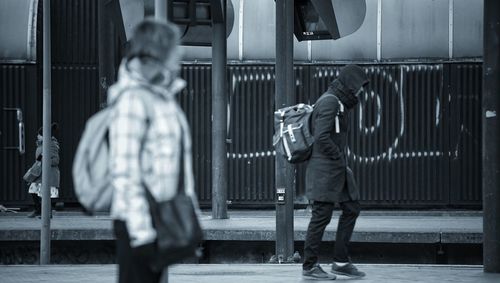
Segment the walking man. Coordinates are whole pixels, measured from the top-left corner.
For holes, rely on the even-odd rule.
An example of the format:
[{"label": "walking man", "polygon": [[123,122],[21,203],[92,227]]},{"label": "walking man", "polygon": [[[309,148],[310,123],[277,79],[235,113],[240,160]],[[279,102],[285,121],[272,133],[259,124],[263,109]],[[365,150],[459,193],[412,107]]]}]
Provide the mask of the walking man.
[{"label": "walking man", "polygon": [[360,212],[359,193],[353,174],[347,163],[346,149],[349,119],[349,113],[358,102],[364,86],[369,82],[365,73],[359,66],[349,65],[342,69],[337,79],[330,83],[328,89],[318,100],[311,118],[311,127],[315,140],[311,157],[306,168],[306,195],[312,202],[312,216],[308,227],[304,250],[303,277],[315,279],[336,279],[335,275],[328,274],[322,269],[318,262],[319,249],[326,226],[330,223],[335,203],[339,203],[342,213],[338,223],[333,261],[331,272],[338,275],[345,275],[351,277],[362,277],[366,274],[361,272],[350,262],[348,246],[357,218]]}]

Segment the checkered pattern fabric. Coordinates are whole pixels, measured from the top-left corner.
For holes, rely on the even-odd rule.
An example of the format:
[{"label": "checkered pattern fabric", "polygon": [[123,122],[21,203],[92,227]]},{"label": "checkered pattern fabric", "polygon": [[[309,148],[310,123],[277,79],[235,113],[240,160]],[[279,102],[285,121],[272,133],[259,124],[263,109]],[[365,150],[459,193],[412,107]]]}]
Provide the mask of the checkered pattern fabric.
[{"label": "checkered pattern fabric", "polygon": [[185,82],[179,79],[168,89],[157,87],[140,87],[144,82],[137,78],[122,64],[119,75],[119,82],[110,89],[109,93],[108,102],[115,103],[110,130],[110,166],[113,178],[114,193],[111,212],[113,218],[125,221],[130,235],[132,247],[154,242],[156,234],[153,228],[148,205],[142,184],[146,184],[156,200],[167,200],[172,198],[177,190],[180,166],[181,139],[184,143],[184,181],[186,193],[190,195],[195,199],[191,154],[191,141],[188,124],[183,112],[174,98],[174,94],[184,87]]}]

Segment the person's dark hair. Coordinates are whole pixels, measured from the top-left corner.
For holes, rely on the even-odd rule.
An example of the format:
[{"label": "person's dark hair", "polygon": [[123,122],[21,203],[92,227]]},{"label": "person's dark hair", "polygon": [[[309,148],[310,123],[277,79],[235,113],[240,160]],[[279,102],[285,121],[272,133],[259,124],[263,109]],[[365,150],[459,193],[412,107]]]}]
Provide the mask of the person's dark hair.
[{"label": "person's dark hair", "polygon": [[[59,127],[58,123],[55,122],[51,124],[51,128],[52,136],[55,136],[57,134]],[[43,135],[43,127],[40,127],[38,131],[38,135]]]},{"label": "person's dark hair", "polygon": [[173,24],[168,22],[160,21],[151,18],[147,18],[136,26],[131,39],[126,57],[129,59],[136,57],[143,59],[153,59],[164,63],[168,57],[169,58],[174,50],[179,45],[180,39],[178,28]]}]

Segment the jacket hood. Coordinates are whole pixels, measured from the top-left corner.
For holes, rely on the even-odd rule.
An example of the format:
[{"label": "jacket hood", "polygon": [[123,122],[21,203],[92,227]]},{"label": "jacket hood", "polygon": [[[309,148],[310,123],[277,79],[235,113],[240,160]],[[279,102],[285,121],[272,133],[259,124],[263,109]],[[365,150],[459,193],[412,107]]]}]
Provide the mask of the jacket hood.
[{"label": "jacket hood", "polygon": [[368,78],[364,70],[360,67],[356,65],[348,65],[340,70],[339,76],[329,85],[332,86],[334,81],[339,81],[341,90],[347,94],[354,94],[363,86],[369,83]]},{"label": "jacket hood", "polygon": [[333,93],[338,96],[342,103],[349,109],[353,107],[358,103],[359,99],[355,95],[358,90],[363,86],[369,83],[368,77],[363,69],[356,65],[349,65],[341,69],[339,76],[335,80],[330,83],[328,90],[331,93]]},{"label": "jacket hood", "polygon": [[173,99],[177,93],[179,93],[186,86],[186,82],[182,79],[178,78],[174,78],[168,85],[158,84],[153,84],[143,77],[139,71],[130,62],[132,61],[123,60],[119,68],[118,75],[118,81],[113,85],[109,88],[107,100],[108,104],[113,104],[119,96],[124,90],[131,87],[142,86],[156,93],[161,95],[164,99]]}]

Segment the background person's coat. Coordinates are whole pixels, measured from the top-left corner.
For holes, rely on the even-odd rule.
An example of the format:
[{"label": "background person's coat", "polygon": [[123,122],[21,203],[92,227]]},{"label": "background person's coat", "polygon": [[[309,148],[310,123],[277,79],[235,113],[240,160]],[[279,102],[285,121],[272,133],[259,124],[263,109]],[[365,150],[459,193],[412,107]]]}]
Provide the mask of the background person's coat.
[{"label": "background person's coat", "polygon": [[[311,119],[311,127],[315,140],[312,151],[312,154],[307,166],[306,173],[306,195],[309,200],[325,202],[341,202],[359,199],[359,191],[354,178],[352,170],[348,167],[347,160],[347,135],[349,128],[349,110],[356,105],[358,101],[354,94],[364,85],[368,82],[366,75],[362,69],[356,66],[349,66],[344,68],[338,78],[331,84],[329,88],[318,100],[315,106]],[[339,120],[340,132],[336,133],[335,122],[335,118],[338,114]],[[345,107],[342,113],[340,102]]]},{"label": "background person's coat", "polygon": [[[59,144],[56,138],[52,137],[51,141],[50,150],[50,159],[51,171],[49,174],[49,179],[48,183],[50,187],[54,187],[59,188],[60,186],[60,171],[58,167],[60,158],[59,155]],[[42,136],[38,136],[36,143],[37,147],[36,150],[35,158],[40,161],[42,160],[43,148],[43,141]],[[42,183],[42,178],[43,172],[38,178],[32,182],[34,183]]]}]

